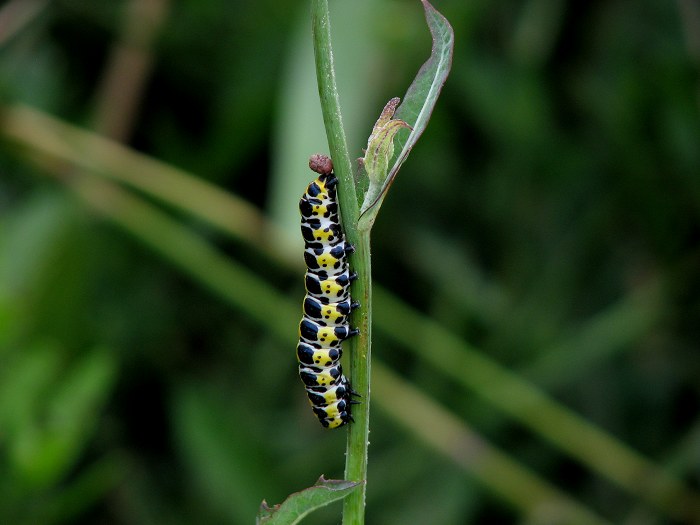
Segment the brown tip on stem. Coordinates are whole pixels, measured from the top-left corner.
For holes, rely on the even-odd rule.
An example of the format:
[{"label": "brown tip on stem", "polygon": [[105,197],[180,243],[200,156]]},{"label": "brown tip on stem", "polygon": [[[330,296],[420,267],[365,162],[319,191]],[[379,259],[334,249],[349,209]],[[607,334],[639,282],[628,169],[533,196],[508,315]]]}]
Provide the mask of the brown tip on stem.
[{"label": "brown tip on stem", "polygon": [[315,154],[310,157],[309,162],[309,167],[315,172],[322,175],[326,175],[330,174],[333,170],[333,165],[331,159],[327,156],[320,154]]},{"label": "brown tip on stem", "polygon": [[387,104],[386,103],[385,109],[389,109],[390,108],[394,110],[397,108],[401,101],[402,100],[398,97],[393,97],[395,98],[390,99]]}]

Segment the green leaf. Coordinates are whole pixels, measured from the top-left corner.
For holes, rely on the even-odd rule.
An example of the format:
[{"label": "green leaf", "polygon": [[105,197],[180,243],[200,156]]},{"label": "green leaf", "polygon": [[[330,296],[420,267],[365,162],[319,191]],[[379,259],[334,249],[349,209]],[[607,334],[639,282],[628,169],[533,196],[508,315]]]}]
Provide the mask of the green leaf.
[{"label": "green leaf", "polygon": [[451,68],[454,43],[454,33],[448,21],[426,0],[421,0],[423,4],[427,23],[431,33],[433,44],[430,58],[423,65],[403,98],[403,102],[393,115],[396,121],[403,122],[410,131],[396,134],[396,149],[391,158],[391,168],[380,190],[371,195],[369,189],[361,210],[361,229],[371,227],[381,202],[411,150],[426,128],[434,107]]},{"label": "green leaf", "polygon": [[342,480],[325,480],[322,475],[314,486],[290,495],[283,503],[270,507],[263,500],[256,521],[256,525],[293,525],[298,523],[307,515],[313,511],[330,503],[340,500],[355,490],[361,483]]}]

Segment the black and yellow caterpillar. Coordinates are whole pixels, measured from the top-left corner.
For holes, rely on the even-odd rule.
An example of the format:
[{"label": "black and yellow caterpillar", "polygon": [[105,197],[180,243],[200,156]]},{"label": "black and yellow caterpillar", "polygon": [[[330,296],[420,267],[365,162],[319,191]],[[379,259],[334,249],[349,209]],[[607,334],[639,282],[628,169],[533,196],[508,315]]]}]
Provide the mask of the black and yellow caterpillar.
[{"label": "black and yellow caterpillar", "polygon": [[343,375],[340,360],[342,353],[342,341],[357,334],[359,330],[349,327],[348,316],[359,304],[352,301],[349,290],[350,284],[358,276],[350,270],[347,256],[354,251],[354,247],[346,241],[340,220],[337,199],[337,179],[333,173],[332,164],[328,157],[316,155],[310,159],[310,167],[320,175],[309,184],[299,203],[301,215],[301,231],[305,242],[304,257],[307,267],[305,278],[306,294],[303,303],[303,316],[299,326],[299,342],[297,346],[297,357],[299,364],[299,374],[304,385],[313,410],[324,427],[337,428],[352,421],[351,406],[356,403],[351,397],[358,395],[352,390],[349,380]]}]

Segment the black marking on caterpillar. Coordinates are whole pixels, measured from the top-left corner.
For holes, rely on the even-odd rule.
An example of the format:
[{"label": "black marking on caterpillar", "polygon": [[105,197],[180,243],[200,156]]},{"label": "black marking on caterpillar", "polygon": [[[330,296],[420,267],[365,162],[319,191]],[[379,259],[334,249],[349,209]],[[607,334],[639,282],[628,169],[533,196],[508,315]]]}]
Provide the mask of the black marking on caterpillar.
[{"label": "black marking on caterpillar", "polygon": [[299,203],[301,218],[301,231],[305,244],[304,257],[307,267],[305,278],[306,295],[303,304],[303,315],[299,327],[299,342],[297,346],[297,357],[300,377],[304,385],[313,410],[323,426],[329,428],[337,428],[353,421],[350,407],[358,402],[352,399],[357,393],[352,390],[349,380],[343,375],[340,362],[343,341],[360,332],[350,327],[348,316],[360,304],[352,300],[349,290],[351,282],[357,278],[357,274],[349,270],[348,255],[354,251],[354,247],[346,241],[340,220],[337,198],[337,179],[333,173],[330,159],[322,155],[311,156],[309,166],[320,175],[309,184]]}]

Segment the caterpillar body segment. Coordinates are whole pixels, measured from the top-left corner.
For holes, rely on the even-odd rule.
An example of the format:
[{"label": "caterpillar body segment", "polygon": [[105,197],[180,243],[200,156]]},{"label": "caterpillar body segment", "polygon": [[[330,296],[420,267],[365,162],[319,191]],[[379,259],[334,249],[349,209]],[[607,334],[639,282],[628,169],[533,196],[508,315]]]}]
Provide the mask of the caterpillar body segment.
[{"label": "caterpillar body segment", "polygon": [[350,283],[358,277],[349,267],[348,255],[354,252],[354,247],[346,241],[340,219],[337,198],[337,180],[332,170],[332,163],[328,157],[319,155],[311,157],[310,166],[320,175],[309,184],[299,203],[301,218],[301,232],[305,243],[304,258],[307,268],[305,279],[306,294],[302,306],[303,316],[299,325],[299,341],[297,347],[297,358],[299,365],[299,374],[314,412],[323,426],[329,428],[338,428],[352,421],[351,406],[357,403],[353,398],[357,393],[353,391],[349,381],[343,374],[340,362],[342,355],[342,342],[360,331],[351,327],[348,319],[353,310],[359,307],[359,303],[353,301],[350,295]]},{"label": "caterpillar body segment", "polygon": [[338,220],[338,208],[337,203],[331,202],[329,200],[313,199],[306,200],[302,199],[299,204],[300,210],[304,218],[308,219],[317,218],[323,218],[331,220]]},{"label": "caterpillar body segment", "polygon": [[309,270],[317,272],[327,276],[336,276],[346,272],[348,269],[347,255],[354,252],[354,247],[344,242],[344,237],[335,245],[329,243],[317,248],[312,246],[307,245],[304,251],[304,259]]},{"label": "caterpillar body segment", "polygon": [[300,368],[300,376],[305,384],[306,386],[323,387],[327,387],[335,385],[343,376],[341,364],[337,364],[336,366],[330,367],[308,367]]},{"label": "caterpillar body segment", "polygon": [[357,278],[357,274],[350,272],[348,268],[345,272],[331,277],[324,272],[317,272],[307,271],[305,278],[305,286],[307,291],[307,295],[311,295],[319,301],[325,304],[333,302],[340,302],[345,297],[349,297],[349,289],[351,282]]},{"label": "caterpillar body segment", "polygon": [[317,342],[323,348],[330,348],[339,347],[342,343],[342,341],[358,333],[358,331],[350,328],[349,325],[328,326],[324,326],[304,316],[300,324],[299,330],[300,342],[312,345]]},{"label": "caterpillar body segment", "polygon": [[342,348],[317,348],[301,341],[297,347],[297,357],[300,365],[307,365],[319,367],[330,367],[342,357]]},{"label": "caterpillar body segment", "polygon": [[[349,389],[349,383],[339,383],[329,388],[320,388],[311,386],[306,388],[308,396],[311,401],[313,406],[323,407],[334,403],[340,400],[346,400],[349,395],[356,395]],[[357,402],[351,399],[350,404],[354,404]]]},{"label": "caterpillar body segment", "polygon": [[303,307],[304,315],[320,324],[331,325],[346,324],[351,311],[359,307],[359,303],[348,300],[325,303],[317,298],[307,293],[304,300]]},{"label": "caterpillar body segment", "polygon": [[343,233],[339,223],[328,220],[313,219],[301,224],[301,231],[307,246],[317,248],[322,248],[324,244],[331,244],[341,237]]}]

